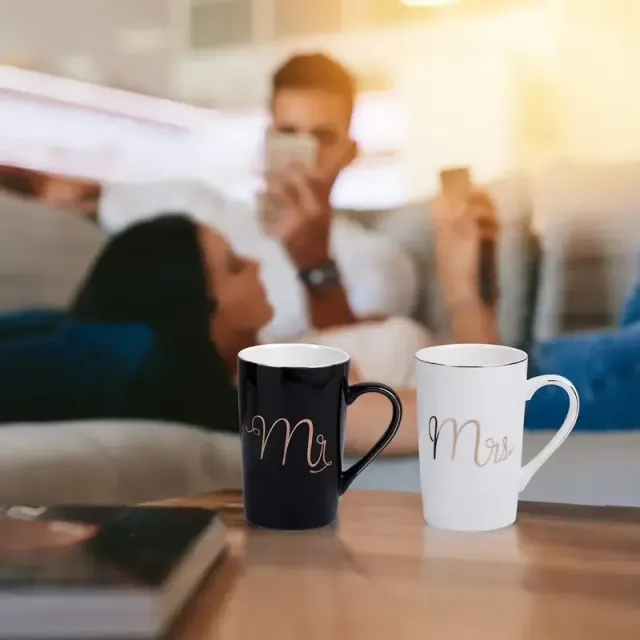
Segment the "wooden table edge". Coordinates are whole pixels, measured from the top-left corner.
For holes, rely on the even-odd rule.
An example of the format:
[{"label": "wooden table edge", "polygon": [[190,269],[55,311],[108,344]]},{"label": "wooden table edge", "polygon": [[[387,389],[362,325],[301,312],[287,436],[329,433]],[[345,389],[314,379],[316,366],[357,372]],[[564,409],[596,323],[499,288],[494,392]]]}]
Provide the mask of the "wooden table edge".
[{"label": "wooden table edge", "polygon": [[[640,508],[629,506],[601,505],[588,505],[565,503],[520,501],[517,516],[555,518],[570,520],[589,520],[601,522],[609,522],[640,523]],[[216,510],[235,516],[241,515],[243,511],[242,491],[216,491],[209,493],[175,498],[149,503],[155,506],[192,507]],[[420,494],[416,492],[390,491],[351,490],[344,498],[348,503],[352,500],[375,503],[378,497],[394,498],[399,502],[420,502]]]}]

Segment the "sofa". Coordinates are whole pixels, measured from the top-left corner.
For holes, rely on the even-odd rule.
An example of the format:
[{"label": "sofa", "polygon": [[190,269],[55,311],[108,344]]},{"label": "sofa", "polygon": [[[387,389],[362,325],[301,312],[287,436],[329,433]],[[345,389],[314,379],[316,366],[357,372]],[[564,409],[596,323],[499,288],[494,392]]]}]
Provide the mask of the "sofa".
[{"label": "sofa", "polygon": [[[125,504],[240,486],[240,453],[236,436],[214,434],[181,425],[148,423],[143,421],[114,422],[96,421],[85,423],[0,425],[0,504],[106,503]],[[90,266],[107,239],[106,234],[91,221],[6,193],[0,193],[0,312],[23,307],[42,307],[65,308]]]},{"label": "sofa", "polygon": [[[612,325],[627,290],[636,277],[640,233],[636,233],[636,206],[640,206],[640,167],[559,167],[525,178],[508,178],[490,186],[501,216],[499,324],[505,343],[517,345],[565,332]],[[38,503],[65,502],[134,502],[241,486],[238,438],[207,433],[186,426],[138,423],[76,424],[19,425],[0,428],[0,502]],[[106,236],[90,222],[6,195],[0,195],[0,311],[20,306],[65,305]],[[633,458],[640,445],[640,433],[574,433],[531,482],[523,496],[528,499],[593,504],[640,505],[640,467]],[[421,285],[414,316],[435,331],[443,331],[445,318],[434,280],[429,240],[429,203],[417,203],[395,211],[340,212],[395,239],[409,251],[419,267]],[[361,489],[419,490],[418,459],[379,458],[354,484]],[[525,460],[533,456],[551,436],[552,431],[525,434]]]}]

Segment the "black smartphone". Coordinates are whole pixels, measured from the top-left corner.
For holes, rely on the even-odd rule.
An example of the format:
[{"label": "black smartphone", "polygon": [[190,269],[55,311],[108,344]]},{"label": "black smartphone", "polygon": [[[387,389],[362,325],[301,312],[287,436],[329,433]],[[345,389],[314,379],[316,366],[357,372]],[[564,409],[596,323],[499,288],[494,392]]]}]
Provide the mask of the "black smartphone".
[{"label": "black smartphone", "polygon": [[492,238],[482,238],[480,248],[480,263],[479,288],[481,298],[485,304],[492,306],[496,304],[498,298],[497,285],[496,250],[496,240],[493,236]]}]

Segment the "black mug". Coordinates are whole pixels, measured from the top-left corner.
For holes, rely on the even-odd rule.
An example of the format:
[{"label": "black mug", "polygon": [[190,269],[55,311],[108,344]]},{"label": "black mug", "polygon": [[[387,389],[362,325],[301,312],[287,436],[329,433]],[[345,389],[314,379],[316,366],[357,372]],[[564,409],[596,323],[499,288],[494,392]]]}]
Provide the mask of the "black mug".
[{"label": "black mug", "polygon": [[[348,384],[350,356],[340,349],[310,344],[272,344],[251,347],[240,352],[238,359],[238,380],[245,516],[249,524],[272,529],[299,530],[328,526],[336,520],[339,500],[355,479],[391,441],[399,428],[403,407],[398,396],[391,388],[379,383]],[[382,436],[365,456],[345,471],[342,467],[346,408],[362,395],[371,392],[381,394],[390,400],[393,411],[391,422]]]}]

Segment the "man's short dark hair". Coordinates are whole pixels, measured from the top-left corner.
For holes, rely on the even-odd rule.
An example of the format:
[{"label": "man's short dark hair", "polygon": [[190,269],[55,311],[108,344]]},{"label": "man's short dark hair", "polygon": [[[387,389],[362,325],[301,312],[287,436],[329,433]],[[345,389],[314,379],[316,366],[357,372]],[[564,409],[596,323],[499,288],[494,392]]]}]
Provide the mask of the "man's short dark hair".
[{"label": "man's short dark hair", "polygon": [[298,54],[291,57],[274,73],[272,80],[272,99],[279,90],[286,89],[319,89],[342,96],[348,109],[348,115],[350,119],[354,108],[356,90],[354,78],[345,67],[334,59],[322,53],[312,53],[310,54]]}]

